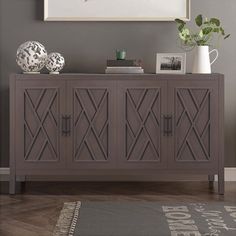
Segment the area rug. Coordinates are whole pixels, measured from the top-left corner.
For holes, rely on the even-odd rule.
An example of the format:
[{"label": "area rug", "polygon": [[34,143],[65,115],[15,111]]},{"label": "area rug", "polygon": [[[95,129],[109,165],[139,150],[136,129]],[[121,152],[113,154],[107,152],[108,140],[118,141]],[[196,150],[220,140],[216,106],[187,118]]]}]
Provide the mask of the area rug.
[{"label": "area rug", "polygon": [[236,205],[223,203],[203,203],[175,204],[152,202],[71,202],[65,203],[55,228],[53,236],[222,236],[236,236]]}]

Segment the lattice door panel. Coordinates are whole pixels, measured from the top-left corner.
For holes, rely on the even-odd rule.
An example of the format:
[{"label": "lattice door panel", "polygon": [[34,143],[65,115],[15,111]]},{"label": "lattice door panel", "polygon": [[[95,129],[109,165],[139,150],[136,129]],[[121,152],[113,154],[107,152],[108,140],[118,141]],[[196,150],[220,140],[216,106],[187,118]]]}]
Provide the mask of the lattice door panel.
[{"label": "lattice door panel", "polygon": [[211,158],[211,140],[212,124],[214,117],[212,117],[211,108],[211,90],[206,88],[207,89],[195,88],[177,88],[175,91],[175,161],[209,161]]},{"label": "lattice door panel", "polygon": [[24,90],[24,161],[59,161],[59,128],[60,124],[59,117],[59,92],[57,88],[28,88]]},{"label": "lattice door panel", "polygon": [[154,161],[159,162],[160,160],[161,137],[160,136],[161,132],[160,128],[161,124],[161,115],[160,92],[160,88],[128,88],[125,93],[125,157],[127,161]]},{"label": "lattice door panel", "polygon": [[79,162],[95,162],[100,161],[104,162],[108,161],[109,157],[109,135],[110,131],[109,108],[109,90],[105,88],[75,88],[73,91],[73,129],[74,135],[73,142],[74,150],[73,157],[74,161]]}]

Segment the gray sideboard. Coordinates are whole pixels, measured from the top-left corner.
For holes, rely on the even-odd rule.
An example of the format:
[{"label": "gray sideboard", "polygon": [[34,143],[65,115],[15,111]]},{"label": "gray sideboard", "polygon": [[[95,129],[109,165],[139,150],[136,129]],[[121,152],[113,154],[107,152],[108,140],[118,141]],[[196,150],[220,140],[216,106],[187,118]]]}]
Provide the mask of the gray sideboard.
[{"label": "gray sideboard", "polygon": [[88,176],[96,181],[96,176],[101,175],[110,181],[113,176],[123,176],[127,181],[134,180],[134,175],[142,181],[142,176],[149,176],[175,174],[194,174],[209,175],[209,181],[214,181],[214,175],[218,175],[218,190],[220,194],[224,194],[224,76],[220,74],[203,75],[199,74],[175,75],[158,75],[152,74],[130,75],[85,74],[35,75],[12,74],[10,80],[10,193],[15,194],[16,177],[21,176],[45,175],[56,176]]}]

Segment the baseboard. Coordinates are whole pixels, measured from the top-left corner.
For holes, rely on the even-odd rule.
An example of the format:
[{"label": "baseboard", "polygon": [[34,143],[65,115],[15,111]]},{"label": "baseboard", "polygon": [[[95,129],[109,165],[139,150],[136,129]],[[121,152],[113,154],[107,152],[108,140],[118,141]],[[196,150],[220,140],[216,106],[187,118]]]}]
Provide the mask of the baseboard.
[{"label": "baseboard", "polygon": [[[234,167],[232,168],[225,168],[225,181],[236,181],[236,168]],[[10,169],[8,168],[0,168],[0,181],[8,181],[9,179]],[[45,181],[45,178],[44,179]],[[217,181],[217,178],[216,179]]]},{"label": "baseboard", "polygon": [[236,181],[236,168],[234,167],[230,168],[225,168],[225,181]]},{"label": "baseboard", "polygon": [[0,168],[0,181],[8,181],[9,179],[10,169],[8,168]]}]

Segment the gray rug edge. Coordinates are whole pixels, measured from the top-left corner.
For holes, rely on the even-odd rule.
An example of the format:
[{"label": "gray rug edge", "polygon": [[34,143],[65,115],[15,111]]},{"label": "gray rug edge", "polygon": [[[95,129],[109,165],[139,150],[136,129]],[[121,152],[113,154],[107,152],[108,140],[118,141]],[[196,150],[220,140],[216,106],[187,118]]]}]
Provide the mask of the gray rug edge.
[{"label": "gray rug edge", "polygon": [[75,201],[77,202],[65,202],[61,211],[57,222],[53,232],[53,236],[73,236],[74,234],[76,224],[78,221],[80,208],[81,206],[81,202],[79,201]]}]

